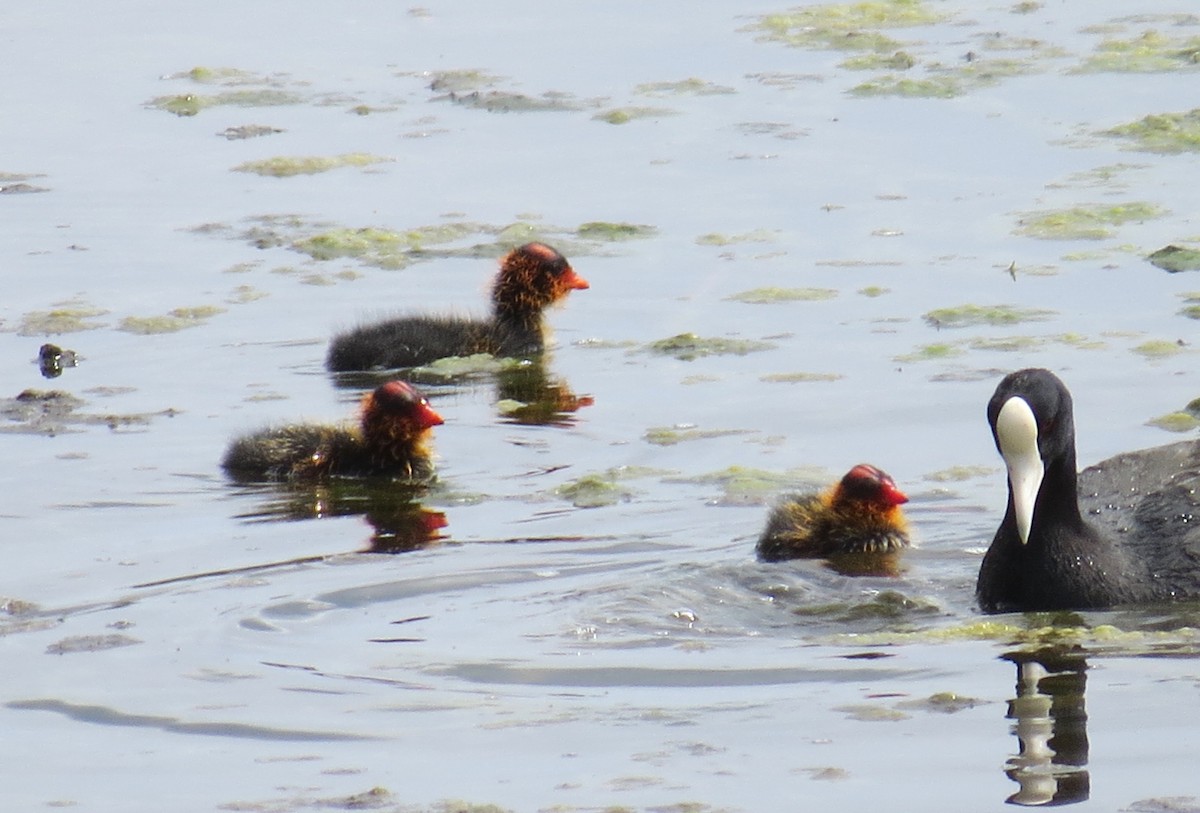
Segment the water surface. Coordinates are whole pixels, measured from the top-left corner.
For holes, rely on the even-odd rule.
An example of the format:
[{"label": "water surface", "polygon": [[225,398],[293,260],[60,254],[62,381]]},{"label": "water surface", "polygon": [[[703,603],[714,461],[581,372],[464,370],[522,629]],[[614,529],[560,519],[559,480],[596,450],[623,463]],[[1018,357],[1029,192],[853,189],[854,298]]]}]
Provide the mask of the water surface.
[{"label": "water surface", "polygon": [[[988,6],[928,1],[920,25],[854,30],[893,38],[866,69],[858,49],[805,40],[807,17],[775,38],[763,19],[788,7],[677,3],[476,4],[266,3],[229,9],[129,1],[96,17],[71,4],[7,10],[3,182],[5,297],[0,316],[7,400],[28,389],[64,391],[57,411],[6,400],[3,517],[5,797],[12,809],[204,810],[441,809],[453,800],[506,810],[768,810],[815,806],[986,810],[1056,799],[1101,809],[1193,809],[1200,794],[1191,765],[1197,743],[1195,608],[981,619],[971,600],[978,561],[1003,511],[1003,475],[983,418],[986,400],[1003,372],[1031,364],[1056,369],[1075,392],[1080,463],[1178,438],[1148,423],[1200,395],[1189,302],[1200,290],[1194,271],[1168,275],[1145,259],[1155,249],[1197,242],[1194,154],[1140,151],[1104,130],[1192,107],[1200,22],[1187,3],[1061,3]],[[446,423],[436,432],[442,484],[415,497],[352,487],[297,492],[232,485],[216,465],[230,436],[274,421],[347,419],[365,384],[329,379],[321,364],[332,331],[401,308],[479,311],[502,246],[538,237],[559,246],[592,284],[551,315],[558,343],[539,374],[577,409],[512,413],[512,390],[490,373],[422,381]],[[756,564],[752,543],[777,492],[831,481],[863,460],[885,468],[907,492],[919,543],[899,578],[847,579],[815,563]],[[410,234],[402,251],[314,257],[311,237]],[[1080,239],[1032,229],[1044,216],[1088,206],[1107,233]],[[44,380],[34,360],[47,340],[78,353],[80,363]],[[657,353],[652,344],[686,333],[722,342],[717,353]],[[277,159],[323,172],[273,177],[252,163]]]}]

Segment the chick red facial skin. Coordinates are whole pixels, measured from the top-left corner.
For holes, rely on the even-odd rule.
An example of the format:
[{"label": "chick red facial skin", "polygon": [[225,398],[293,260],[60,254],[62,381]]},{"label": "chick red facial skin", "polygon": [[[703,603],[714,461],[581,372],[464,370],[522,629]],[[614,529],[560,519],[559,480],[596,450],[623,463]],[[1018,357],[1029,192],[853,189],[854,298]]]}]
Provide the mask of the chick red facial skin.
[{"label": "chick red facial skin", "polygon": [[391,412],[407,412],[415,423],[422,429],[443,424],[444,420],[415,389],[405,382],[396,380],[382,385],[366,398],[364,408],[369,409],[381,409]]},{"label": "chick red facial skin", "polygon": [[851,469],[841,481],[838,488],[844,498],[875,503],[890,507],[898,506],[907,502],[908,498],[896,485],[892,477],[876,467],[869,464],[860,464]]}]

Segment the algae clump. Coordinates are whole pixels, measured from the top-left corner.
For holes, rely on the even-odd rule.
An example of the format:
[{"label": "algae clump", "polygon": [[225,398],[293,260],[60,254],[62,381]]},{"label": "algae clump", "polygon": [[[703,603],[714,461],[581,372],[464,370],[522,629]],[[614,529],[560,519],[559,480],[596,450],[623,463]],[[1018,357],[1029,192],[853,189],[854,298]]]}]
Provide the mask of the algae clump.
[{"label": "algae clump", "polygon": [[768,383],[796,383],[819,382],[829,382],[842,379],[844,375],[832,373],[790,372],[792,373],[775,373],[762,375],[759,380]]},{"label": "algae clump", "polygon": [[736,429],[724,429],[704,430],[694,427],[677,427],[657,427],[649,429],[644,433],[643,438],[651,444],[661,446],[670,446],[685,442],[737,435],[750,434],[754,430]]},{"label": "algae clump", "polygon": [[1147,425],[1152,426],[1172,432],[1181,433],[1189,432],[1200,426],[1200,418],[1187,411],[1176,411],[1147,421]]},{"label": "algae clump", "polygon": [[317,174],[344,167],[364,167],[382,163],[391,162],[391,158],[362,153],[347,153],[335,156],[282,156],[266,159],[246,162],[234,167],[233,171],[253,173],[260,175],[280,178],[309,174]]},{"label": "algae clump", "polygon": [[648,238],[656,233],[657,229],[653,226],[624,223],[613,223],[598,221],[582,223],[575,231],[580,238],[593,240],[613,242],[634,239]]},{"label": "algae clump", "polygon": [[162,316],[144,317],[127,317],[122,319],[117,329],[125,332],[144,335],[158,334],[174,332],[203,324],[209,318],[224,311],[224,309],[216,306],[201,306],[188,308],[177,308]]},{"label": "algae clump", "polygon": [[895,96],[913,98],[948,99],[962,95],[965,91],[963,83],[956,77],[949,75],[943,75],[920,79],[885,75],[859,84],[849,90],[851,94],[864,97],[885,96]]},{"label": "algae clump", "polygon": [[869,51],[892,53],[901,50],[899,42],[883,34],[880,30],[928,25],[940,21],[943,17],[918,0],[879,0],[874,2],[817,5],[764,15],[750,29],[759,32],[762,39],[781,42],[790,46],[832,50]]},{"label": "algae clump", "polygon": [[1161,340],[1151,340],[1142,343],[1132,348],[1132,351],[1149,359],[1158,359],[1170,357],[1182,353],[1184,348],[1177,341]]},{"label": "algae clump", "polygon": [[685,80],[670,82],[666,81],[660,82],[644,83],[637,86],[634,92],[643,95],[713,95],[732,94],[736,92],[733,88],[712,83],[696,78],[690,78]]},{"label": "algae clump", "polygon": [[626,124],[637,119],[654,118],[678,114],[678,112],[667,108],[643,106],[626,106],[611,109],[595,114],[594,119],[615,125]]},{"label": "algae clump", "polygon": [[163,110],[182,117],[195,116],[205,109],[217,106],[261,107],[301,104],[304,100],[300,96],[284,91],[272,89],[230,91],[212,95],[196,94],[182,94],[158,97],[149,101],[148,106]]},{"label": "algae clump", "polygon": [[555,489],[558,495],[570,501],[577,508],[592,508],[612,505],[627,499],[633,494],[630,490],[617,484],[612,476],[590,474]]},{"label": "algae clump", "polygon": [[684,333],[650,343],[646,348],[651,352],[673,356],[678,359],[688,361],[711,355],[741,355],[774,348],[774,344],[768,342],[718,337],[701,337],[694,333]]},{"label": "algae clump", "polygon": [[1169,154],[1200,151],[1200,109],[1194,109],[1188,112],[1155,114],[1149,115],[1139,120],[1102,131],[1102,135],[1127,139],[1131,149],[1148,152]]},{"label": "algae clump", "polygon": [[1075,69],[1075,73],[1100,72],[1147,73],[1172,71],[1187,68],[1195,68],[1200,62],[1200,37],[1178,38],[1168,37],[1154,30],[1147,30],[1139,36],[1129,39],[1108,39],[1100,43],[1093,54],[1086,59],[1081,66]]},{"label": "algae clump", "polygon": [[1081,239],[1098,240],[1113,236],[1112,227],[1131,222],[1145,221],[1163,216],[1167,210],[1153,204],[1141,202],[1106,205],[1102,204],[1084,205],[1064,209],[1039,212],[1028,212],[1021,215],[1018,227],[1014,233],[1038,239]]},{"label": "algae clump", "polygon": [[1009,305],[984,306],[971,304],[965,304],[960,306],[936,309],[928,312],[922,317],[926,323],[935,328],[958,328],[979,325],[1002,326],[1034,321],[1043,321],[1056,315],[1056,311],[1033,308],[1020,308]]},{"label": "algae clump", "polygon": [[951,358],[963,354],[963,349],[953,344],[943,343],[935,343],[919,347],[914,352],[894,357],[894,360],[901,362],[913,362]]},{"label": "algae clump", "polygon": [[736,301],[751,304],[766,304],[796,301],[818,301],[832,299],[838,295],[838,291],[834,289],[816,288],[796,288],[762,287],[741,292],[726,297],[726,301]]},{"label": "algae clump", "polygon": [[1172,273],[1200,270],[1200,250],[1182,247],[1174,245],[1168,245],[1151,253],[1147,258],[1155,266]]}]

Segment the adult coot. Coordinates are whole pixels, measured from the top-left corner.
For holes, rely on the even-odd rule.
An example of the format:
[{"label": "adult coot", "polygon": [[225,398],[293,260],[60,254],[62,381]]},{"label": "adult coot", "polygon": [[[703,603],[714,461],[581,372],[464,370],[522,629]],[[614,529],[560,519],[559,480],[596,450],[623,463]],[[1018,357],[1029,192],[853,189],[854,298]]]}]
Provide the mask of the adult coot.
[{"label": "adult coot", "polygon": [[405,316],[355,328],[333,338],[325,365],[333,372],[414,367],[440,358],[486,353],[505,357],[535,355],[543,351],[546,339],[543,312],[545,308],[564,299],[573,290],[588,289],[588,281],[576,274],[562,253],[543,243],[533,242],[516,248],[504,257],[492,289],[492,315],[487,320],[449,316]]},{"label": "adult coot", "polygon": [[977,600],[984,612],[1098,608],[1200,597],[1200,441],[1191,441],[1119,455],[1077,474],[1072,397],[1060,379],[1045,369],[1024,369],[1005,376],[988,404],[987,412],[995,442],[1008,470],[1008,499],[1006,513],[981,566],[977,584]]}]

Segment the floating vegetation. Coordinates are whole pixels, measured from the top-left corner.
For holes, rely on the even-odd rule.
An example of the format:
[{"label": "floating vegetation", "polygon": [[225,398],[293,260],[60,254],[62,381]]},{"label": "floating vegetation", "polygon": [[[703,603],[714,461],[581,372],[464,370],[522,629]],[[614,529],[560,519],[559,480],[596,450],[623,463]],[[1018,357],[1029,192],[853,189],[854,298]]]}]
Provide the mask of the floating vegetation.
[{"label": "floating vegetation", "polygon": [[954,344],[946,343],[935,343],[921,346],[910,353],[893,357],[896,362],[912,362],[947,359],[961,355],[965,352],[962,348]]},{"label": "floating vegetation", "polygon": [[69,636],[47,646],[45,650],[46,654],[59,655],[84,652],[97,652],[120,647],[136,645],[143,642],[139,639],[119,633],[98,635],[85,635]]},{"label": "floating vegetation", "polygon": [[841,374],[833,373],[792,372],[788,373],[779,373],[767,374],[760,376],[759,380],[766,383],[794,383],[827,382],[836,381],[845,377]]},{"label": "floating vegetation", "polygon": [[828,479],[828,473],[822,469],[816,468],[793,469],[783,473],[739,466],[731,466],[725,469],[700,475],[667,477],[664,482],[720,486],[723,495],[717,500],[717,504],[725,506],[750,505],[760,505],[769,501],[778,493],[785,490],[796,490],[811,491],[822,487]]},{"label": "floating vegetation", "polygon": [[989,618],[932,630],[883,630],[871,633],[857,632],[830,636],[826,642],[863,647],[916,643],[952,642],[963,640],[992,640],[1029,647],[1082,645],[1095,654],[1103,651],[1159,655],[1174,651],[1194,654],[1200,633],[1192,625],[1169,630],[1123,630],[1111,624],[1085,625],[1080,614],[1061,612],[1057,613],[1027,613],[1021,616],[1023,625]]},{"label": "floating vegetation", "polygon": [[920,79],[891,75],[883,75],[859,84],[850,89],[851,94],[864,97],[883,96],[896,96],[914,98],[950,99],[961,95],[967,91],[961,80],[953,75],[936,75]]},{"label": "floating vegetation", "polygon": [[229,140],[242,140],[281,133],[285,130],[263,125],[243,125],[235,127],[229,127],[217,134]]},{"label": "floating vegetation", "polygon": [[795,288],[761,287],[726,296],[726,301],[736,301],[751,304],[769,304],[799,301],[821,301],[835,298],[838,294],[837,289],[815,288]]},{"label": "floating vegetation", "polygon": [[1186,69],[1194,69],[1200,65],[1200,37],[1170,37],[1153,30],[1147,30],[1139,36],[1129,39],[1107,39],[1102,41],[1095,50],[1074,72],[1079,73],[1110,72],[1137,73],[1165,72]]},{"label": "floating vegetation", "polygon": [[264,84],[268,82],[268,78],[241,69],[225,67],[213,67],[197,66],[187,71],[179,72],[170,75],[164,78],[171,80],[186,79],[199,84],[212,85],[239,85]]},{"label": "floating vegetation", "polygon": [[454,69],[452,70],[439,71],[429,74],[430,78],[429,89],[442,93],[459,93],[470,92],[497,85],[504,78],[481,70],[469,69]]},{"label": "floating vegetation", "polygon": [[1181,294],[1186,304],[1179,312],[1179,314],[1193,319],[1200,319],[1200,292]]},{"label": "floating vegetation", "polygon": [[181,117],[195,116],[205,109],[217,106],[261,107],[293,105],[303,103],[306,99],[294,93],[271,88],[229,91],[210,95],[198,94],[183,94],[157,97],[146,104],[151,107],[166,111]]},{"label": "floating vegetation", "polygon": [[624,223],[613,223],[598,221],[582,223],[576,230],[576,234],[582,239],[612,242],[647,238],[657,234],[657,228],[653,226]]},{"label": "floating vegetation", "polygon": [[1176,411],[1147,421],[1147,425],[1162,429],[1166,431],[1177,433],[1186,433],[1200,427],[1200,412]]},{"label": "floating vegetation", "polygon": [[1046,345],[1050,341],[1046,338],[1030,336],[1007,336],[1005,337],[979,337],[972,340],[969,344],[970,349],[975,350],[1010,352],[1021,352],[1035,350]]},{"label": "floating vegetation", "polygon": [[1101,132],[1101,135],[1123,138],[1131,142],[1131,149],[1155,153],[1172,154],[1186,152],[1200,151],[1200,108],[1182,113],[1166,113],[1149,115],[1137,121],[1117,126]]},{"label": "floating vegetation", "polygon": [[672,115],[678,115],[679,111],[658,107],[636,106],[626,106],[607,110],[595,114],[592,118],[611,124],[618,125],[625,124],[638,119],[657,118]]},{"label": "floating vegetation", "polygon": [[234,167],[232,171],[245,172],[277,178],[316,174],[344,167],[363,167],[392,161],[394,159],[363,153],[347,153],[335,156],[282,156],[247,162]]},{"label": "floating vegetation", "polygon": [[641,95],[660,96],[685,95],[697,95],[701,96],[731,94],[736,93],[734,88],[713,83],[696,78],[691,78],[673,82],[656,82],[639,84],[635,87],[634,92]]},{"label": "floating vegetation", "polygon": [[590,474],[558,487],[554,492],[559,496],[571,502],[576,508],[592,508],[612,505],[626,500],[633,496],[633,491],[617,483],[617,470],[611,470],[604,474]]},{"label": "floating vegetation", "polygon": [[981,466],[954,466],[924,475],[923,480],[940,483],[953,482],[961,482],[969,480],[992,476],[996,471],[995,467]]},{"label": "floating vegetation", "polygon": [[105,310],[81,304],[66,303],[49,311],[35,311],[24,315],[16,330],[17,334],[23,336],[36,336],[79,332],[101,328],[102,324],[88,321],[109,313]]},{"label": "floating vegetation", "polygon": [[669,446],[691,441],[739,435],[752,434],[755,430],[741,429],[718,429],[706,430],[688,425],[679,425],[671,427],[659,427],[647,429],[642,438],[653,445],[664,446]]},{"label": "floating vegetation", "polygon": [[1029,212],[1021,214],[1014,233],[1037,239],[1083,239],[1096,240],[1112,237],[1114,227],[1130,222],[1138,222],[1162,217],[1168,211],[1163,208],[1146,202],[1130,202],[1121,204],[1097,204],[1040,212]]},{"label": "floating vegetation", "polygon": [[268,293],[248,285],[237,286],[226,298],[225,301],[230,304],[244,304],[268,297]]},{"label": "floating vegetation", "polygon": [[[571,258],[589,252],[598,253],[604,245],[618,241],[640,239],[653,235],[658,230],[648,225],[592,221],[573,227],[553,226],[524,221],[498,225],[462,220],[453,220],[401,230],[373,227],[333,227],[326,223],[312,223],[291,215],[251,217],[251,225],[239,235],[257,248],[286,247],[320,261],[351,258],[365,265],[387,269],[401,269],[417,262],[443,258],[495,259],[515,247],[532,240],[547,241]],[[222,229],[203,227],[206,233],[222,233]],[[354,275],[341,272],[337,277],[346,278]]]},{"label": "floating vegetation", "polygon": [[732,235],[727,235],[716,233],[710,233],[697,237],[695,242],[699,245],[722,246],[744,243],[770,243],[777,240],[778,231],[759,229],[748,232]]},{"label": "floating vegetation", "polygon": [[701,337],[694,333],[684,333],[653,342],[645,347],[648,351],[665,355],[669,355],[681,360],[689,361],[702,357],[714,355],[745,355],[749,353],[771,349],[775,347],[773,343],[759,341],[718,337]]},{"label": "floating vegetation", "polygon": [[849,70],[878,70],[901,71],[910,69],[917,64],[917,60],[910,54],[904,51],[897,51],[891,54],[881,53],[870,53],[853,56],[848,58],[841,63],[840,67]]},{"label": "floating vegetation", "polygon": [[865,704],[853,704],[835,707],[834,711],[844,712],[848,719],[863,722],[894,722],[908,719],[910,715],[897,709],[874,705]]},{"label": "floating vegetation", "polygon": [[941,21],[944,16],[931,10],[919,0],[878,0],[863,2],[821,5],[794,9],[788,12],[766,14],[748,29],[758,32],[760,39],[782,43],[790,46],[821,49],[891,53],[902,50],[901,43],[883,34],[882,30],[927,25]]},{"label": "floating vegetation", "polygon": [[1132,351],[1148,359],[1159,359],[1171,357],[1184,351],[1184,347],[1179,341],[1161,340],[1149,340],[1132,348]]},{"label": "floating vegetation", "polygon": [[165,315],[149,317],[127,317],[121,320],[117,329],[125,332],[144,335],[168,333],[198,326],[213,316],[222,313],[226,309],[215,306],[200,306],[188,308],[177,308]]},{"label": "floating vegetation", "polygon": [[329,230],[294,242],[291,247],[317,260],[351,257],[373,266],[384,268],[404,268],[411,262],[411,253],[419,251],[422,241],[416,232],[402,232],[367,227],[356,229],[342,228]]},{"label": "floating vegetation", "polygon": [[1025,322],[1044,321],[1056,315],[1056,311],[1033,308],[1021,308],[1009,305],[998,305],[984,306],[972,304],[965,304],[960,306],[936,309],[928,312],[922,317],[925,322],[935,328],[958,328],[981,325],[999,326],[1020,324]]},{"label": "floating vegetation", "polygon": [[857,294],[871,298],[874,298],[885,295],[891,292],[890,288],[878,286],[868,286],[857,290]]},{"label": "floating vegetation", "polygon": [[412,369],[408,373],[408,377],[416,383],[442,384],[457,380],[480,376],[493,376],[506,370],[515,369],[521,365],[521,360],[512,358],[498,358],[485,353],[466,356],[446,357]]},{"label": "floating vegetation", "polygon": [[570,94],[552,92],[548,92],[539,97],[534,97],[519,93],[495,90],[491,91],[476,91],[468,93],[451,93],[438,98],[464,107],[499,113],[550,112],[574,111],[582,109],[583,105],[575,100]]},{"label": "floating vegetation", "polygon": [[1147,165],[1141,164],[1115,163],[1117,164],[1105,165],[1088,170],[1071,173],[1065,180],[1047,185],[1047,188],[1057,189],[1075,187],[1087,188],[1100,187],[1108,190],[1125,189],[1129,187],[1129,182],[1125,180],[1125,176],[1136,170],[1145,169]]},{"label": "floating vegetation", "polygon": [[48,188],[28,183],[29,179],[45,177],[44,175],[0,172],[0,194],[8,195],[29,194],[49,191]]},{"label": "floating vegetation", "polygon": [[155,413],[120,414],[112,413],[87,413],[82,411],[85,401],[69,393],[59,390],[46,390],[26,389],[13,398],[0,398],[0,416],[8,422],[0,426],[0,432],[53,436],[83,425],[103,425],[113,430],[148,425],[153,417],[177,415],[176,409],[168,409]]},{"label": "floating vegetation", "polygon": [[1200,270],[1200,250],[1173,245],[1169,245],[1151,253],[1147,258],[1155,266],[1172,273]]}]

